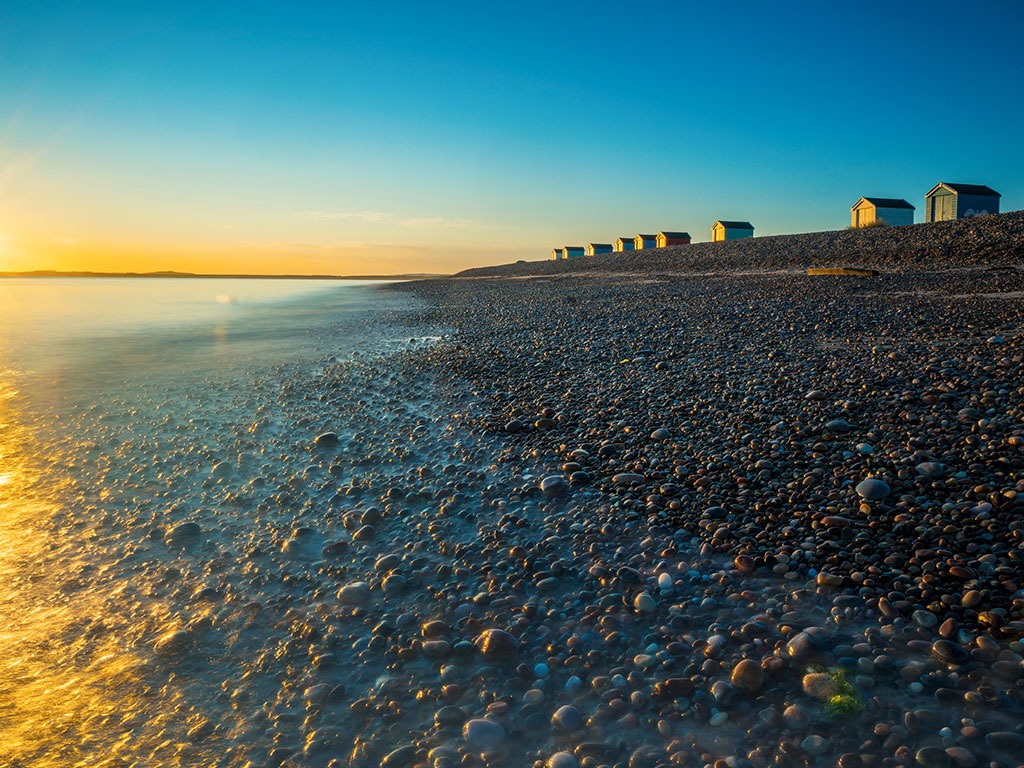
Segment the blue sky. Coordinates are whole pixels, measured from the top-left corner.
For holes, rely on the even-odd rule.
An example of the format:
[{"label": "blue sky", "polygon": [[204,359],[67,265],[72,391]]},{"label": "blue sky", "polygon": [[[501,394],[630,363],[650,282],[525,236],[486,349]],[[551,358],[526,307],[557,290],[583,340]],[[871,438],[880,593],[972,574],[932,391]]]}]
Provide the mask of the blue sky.
[{"label": "blue sky", "polygon": [[867,11],[832,3],[526,3],[500,8],[478,3],[60,3],[7,1],[0,10],[0,268],[118,268],[274,272],[446,271],[479,264],[546,257],[553,245],[605,241],[641,231],[681,228],[706,241],[715,218],[750,219],[760,235],[842,228],[860,195],[906,197],[923,213],[922,195],[939,180],[989,184],[1003,194],[1003,211],[1024,207],[1022,3],[905,2]]}]

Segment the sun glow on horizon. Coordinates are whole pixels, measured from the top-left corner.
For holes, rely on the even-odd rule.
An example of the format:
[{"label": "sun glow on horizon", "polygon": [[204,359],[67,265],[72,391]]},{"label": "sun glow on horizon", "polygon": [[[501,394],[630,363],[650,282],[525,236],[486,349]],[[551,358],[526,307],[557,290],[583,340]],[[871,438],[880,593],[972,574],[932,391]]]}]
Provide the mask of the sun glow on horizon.
[{"label": "sun glow on horizon", "polygon": [[[594,8],[579,2],[504,14],[501,28],[460,2],[440,8],[402,1],[393,9],[320,3],[316,15],[257,1],[242,16],[188,0],[111,7],[38,1],[9,16],[0,63],[0,101],[14,107],[0,127],[0,269],[285,274],[368,274],[457,271],[472,266],[546,258],[555,244],[599,242],[643,231],[684,230],[705,241],[716,218],[750,220],[760,236],[846,227],[850,204],[866,193],[917,200],[940,179],[989,184],[1003,193],[1003,210],[1015,210],[1024,200],[1024,152],[1016,134],[1024,106],[1009,98],[1024,60],[1016,33],[1024,19],[1020,3],[997,0],[982,14],[945,14],[918,0],[888,10],[885,25],[863,25],[825,3],[790,10],[750,5],[719,34],[720,12],[714,5],[659,3],[643,8]],[[951,69],[941,88],[946,112],[967,115],[986,103],[986,119],[965,122],[953,144],[934,126],[934,98],[891,77],[933,57],[937,45],[957,50],[963,61],[987,61],[985,77],[968,67]],[[610,40],[637,26],[687,30],[672,47],[622,41],[622,56],[582,57],[552,55],[564,39]],[[854,63],[879,87],[858,93],[858,108],[851,111],[847,82]],[[882,145],[863,141],[884,130]]]}]

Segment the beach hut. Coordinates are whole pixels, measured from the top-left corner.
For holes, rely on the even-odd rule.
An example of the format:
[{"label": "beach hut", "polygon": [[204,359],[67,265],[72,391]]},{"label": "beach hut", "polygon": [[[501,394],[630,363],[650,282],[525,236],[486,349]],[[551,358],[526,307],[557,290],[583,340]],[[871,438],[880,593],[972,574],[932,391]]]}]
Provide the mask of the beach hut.
[{"label": "beach hut", "polygon": [[925,195],[925,222],[934,222],[969,218],[980,215],[997,214],[999,210],[1000,193],[984,185],[979,185],[941,182]]},{"label": "beach hut", "polygon": [[754,227],[749,222],[743,221],[733,221],[717,220],[712,227],[712,242],[716,242],[748,238],[752,238],[754,233]]},{"label": "beach hut", "polygon": [[562,250],[562,258],[566,259],[582,257],[585,255],[583,246],[564,246]]},{"label": "beach hut", "polygon": [[631,251],[635,249],[635,242],[633,237],[620,237],[616,239],[614,246],[614,252],[620,252]]},{"label": "beach hut", "polygon": [[657,247],[657,236],[653,234],[637,234],[634,239],[635,250],[641,250],[647,248],[653,248]]},{"label": "beach hut", "polygon": [[691,237],[689,233],[685,232],[674,232],[660,231],[656,237],[656,247],[663,248],[672,245],[687,245],[691,243]]},{"label": "beach hut", "polygon": [[851,228],[859,228],[882,222],[894,226],[910,225],[914,223],[914,215],[915,207],[907,201],[902,199],[871,197],[861,197],[851,208]]},{"label": "beach hut", "polygon": [[560,248],[553,248],[552,251],[552,257],[551,255],[552,260],[559,260],[563,258],[562,253],[563,249],[559,247]]},{"label": "beach hut", "polygon": [[598,254],[613,252],[613,246],[609,243],[589,243],[585,248],[585,256],[594,256]]}]

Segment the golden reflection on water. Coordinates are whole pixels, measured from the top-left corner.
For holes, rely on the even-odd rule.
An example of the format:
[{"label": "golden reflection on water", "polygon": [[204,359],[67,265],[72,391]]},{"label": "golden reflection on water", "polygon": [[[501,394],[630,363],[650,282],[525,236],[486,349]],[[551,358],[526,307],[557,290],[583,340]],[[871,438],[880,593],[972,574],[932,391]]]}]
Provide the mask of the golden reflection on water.
[{"label": "golden reflection on water", "polygon": [[121,646],[126,638],[114,629],[118,623],[101,605],[100,592],[75,574],[87,567],[71,533],[59,524],[63,488],[49,477],[31,429],[19,419],[17,394],[0,368],[0,766],[111,766],[132,764],[117,757],[137,733],[130,720],[138,710],[135,700],[146,693],[137,686],[142,660]]}]

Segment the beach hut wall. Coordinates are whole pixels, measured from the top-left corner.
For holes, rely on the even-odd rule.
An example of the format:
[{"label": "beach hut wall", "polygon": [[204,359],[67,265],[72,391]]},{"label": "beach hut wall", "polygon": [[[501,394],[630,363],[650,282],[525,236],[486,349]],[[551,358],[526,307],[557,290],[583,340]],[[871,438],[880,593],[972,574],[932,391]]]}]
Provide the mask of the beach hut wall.
[{"label": "beach hut wall", "polygon": [[754,234],[754,227],[749,222],[743,221],[735,221],[717,220],[712,227],[712,242],[717,242],[748,238],[752,238]]},{"label": "beach hut wall", "polygon": [[647,248],[653,248],[657,247],[657,236],[654,234],[637,234],[634,238],[635,250],[641,250]]},{"label": "beach hut wall", "polygon": [[563,246],[563,258],[566,259],[582,257],[585,255],[585,250],[583,246]]},{"label": "beach hut wall", "polygon": [[672,232],[662,231],[657,234],[656,239],[656,247],[663,248],[672,245],[687,245],[691,243],[691,235],[686,232]]},{"label": "beach hut wall", "polygon": [[1001,194],[986,186],[980,185],[941,182],[925,195],[925,222],[954,220],[999,213]]},{"label": "beach hut wall", "polygon": [[635,249],[635,241],[633,237],[621,237],[616,239],[614,246],[614,252],[620,252],[631,251]]},{"label": "beach hut wall", "polygon": [[913,225],[915,207],[905,200],[893,198],[861,197],[851,208],[851,227],[858,228],[870,225],[880,221],[893,226]]},{"label": "beach hut wall", "polygon": [[563,258],[562,252],[562,248],[561,247],[557,248],[553,248],[552,251],[552,257],[551,255],[552,260],[559,260]]},{"label": "beach hut wall", "polygon": [[585,248],[585,256],[594,256],[598,254],[613,252],[613,245],[609,243],[589,243]]}]

